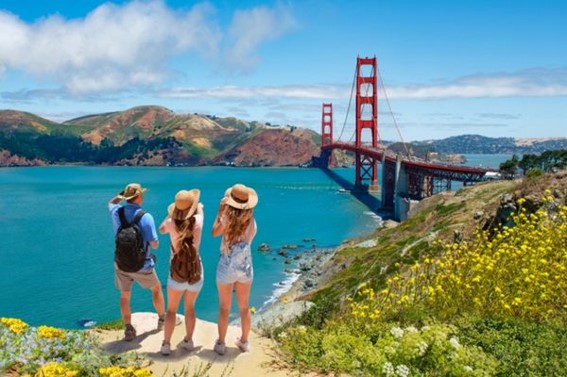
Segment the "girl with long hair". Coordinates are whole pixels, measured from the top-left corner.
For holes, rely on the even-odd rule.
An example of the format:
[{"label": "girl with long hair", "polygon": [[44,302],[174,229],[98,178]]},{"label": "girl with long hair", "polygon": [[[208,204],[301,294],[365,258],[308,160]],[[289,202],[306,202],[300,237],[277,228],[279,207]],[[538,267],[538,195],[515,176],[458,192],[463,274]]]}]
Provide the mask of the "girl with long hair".
[{"label": "girl with long hair", "polygon": [[225,195],[220,203],[218,212],[212,229],[213,236],[222,235],[220,250],[221,252],[216,273],[216,280],[219,298],[218,337],[214,346],[214,351],[221,356],[226,352],[225,339],[228,327],[232,295],[234,289],[241,319],[241,335],[236,341],[236,346],[243,352],[247,352],[249,348],[248,338],[251,326],[251,315],[249,307],[250,290],[253,278],[253,271],[251,253],[251,243],[257,231],[257,226],[253,214],[253,210],[258,201],[258,196],[254,190],[241,184],[236,184],[225,191]]},{"label": "girl with long hair", "polygon": [[180,300],[184,295],[185,319],[186,335],[178,346],[188,351],[192,351],[195,347],[192,339],[196,323],[195,302],[204,282],[203,269],[199,254],[199,248],[201,240],[204,216],[202,203],[199,203],[200,191],[195,189],[192,190],[180,190],[175,197],[175,202],[169,205],[168,214],[159,227],[160,233],[164,234],[168,233],[170,237],[170,271],[167,284],[167,300],[168,304],[164,330],[164,338],[160,352],[164,355],[168,355],[172,352],[170,343],[175,325],[177,312]]}]

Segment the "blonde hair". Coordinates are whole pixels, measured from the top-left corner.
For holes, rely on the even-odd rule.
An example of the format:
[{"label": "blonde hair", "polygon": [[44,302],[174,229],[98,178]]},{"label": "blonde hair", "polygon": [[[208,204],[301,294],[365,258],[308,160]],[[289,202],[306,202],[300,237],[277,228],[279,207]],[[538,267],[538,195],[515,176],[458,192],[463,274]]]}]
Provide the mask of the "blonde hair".
[{"label": "blonde hair", "polygon": [[239,242],[241,237],[247,229],[251,222],[253,217],[253,209],[240,209],[229,206],[226,205],[224,215],[228,222],[228,226],[225,235],[227,243],[229,247],[238,242]]}]

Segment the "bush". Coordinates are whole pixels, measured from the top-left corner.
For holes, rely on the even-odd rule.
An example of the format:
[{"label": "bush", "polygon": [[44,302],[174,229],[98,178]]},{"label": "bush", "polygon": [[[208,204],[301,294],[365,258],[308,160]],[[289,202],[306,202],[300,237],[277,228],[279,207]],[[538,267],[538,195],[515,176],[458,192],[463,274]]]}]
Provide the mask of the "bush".
[{"label": "bush", "polygon": [[496,357],[499,361],[496,375],[504,377],[525,376],[543,377],[556,376],[563,376],[567,370],[567,355],[565,351],[567,347],[567,329],[563,323],[533,323],[512,319],[499,319],[462,317],[454,321],[461,330],[463,342],[479,345],[488,353]]},{"label": "bush", "polygon": [[497,363],[495,359],[487,355],[478,347],[462,345],[456,336],[456,329],[451,326],[439,324],[430,326],[425,326],[420,329],[410,326],[403,328],[389,324],[379,323],[370,332],[377,336],[374,342],[370,337],[358,327],[346,322],[335,322],[319,331],[299,326],[289,328],[287,332],[282,332],[278,338],[283,348],[291,357],[295,366],[314,368],[326,373],[331,371],[347,373],[358,376],[477,376],[494,375]]},{"label": "bush", "polygon": [[483,316],[543,321],[567,317],[567,281],[564,277],[567,270],[567,254],[564,249],[567,242],[567,206],[557,207],[549,193],[544,200],[547,206],[529,214],[521,205],[526,201],[518,198],[520,212],[512,217],[512,226],[498,229],[491,235],[488,231],[477,230],[472,241],[446,244],[442,254],[433,258],[424,258],[421,262],[403,270],[387,280],[387,287],[376,293],[370,288],[361,289],[350,306],[355,315],[365,315],[372,319],[381,318],[398,318],[419,309],[442,320],[447,320],[458,314],[469,313]]},{"label": "bush", "polygon": [[122,370],[112,375],[118,377],[138,376],[142,377],[152,375],[149,371],[140,366],[143,361],[135,355],[116,356],[106,354],[99,349],[97,341],[84,331],[69,331],[46,326],[32,327],[19,319],[13,318],[0,318],[0,372],[10,371],[13,373],[34,375],[40,377],[50,377],[67,376],[72,377],[89,376],[100,377],[109,375],[106,368],[114,368],[114,372]]}]

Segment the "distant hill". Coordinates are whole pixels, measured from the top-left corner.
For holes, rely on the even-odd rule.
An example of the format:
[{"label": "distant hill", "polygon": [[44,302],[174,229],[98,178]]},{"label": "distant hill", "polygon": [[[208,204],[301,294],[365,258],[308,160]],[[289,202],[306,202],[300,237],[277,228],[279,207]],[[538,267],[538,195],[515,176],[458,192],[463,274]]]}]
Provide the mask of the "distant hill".
[{"label": "distant hill", "polygon": [[221,164],[240,166],[294,166],[310,163],[312,155],[319,154],[320,136],[312,131],[289,126],[275,127],[256,122],[248,122],[230,117],[224,118],[198,114],[179,114],[160,106],[141,106],[124,111],[90,115],[58,123],[52,122],[29,113],[11,110],[0,110],[0,166],[78,163],[87,164],[132,165],[183,165],[187,166]]},{"label": "distant hill", "polygon": [[461,135],[439,140],[431,140],[420,142],[413,142],[412,144],[421,149],[428,146],[432,148],[434,152],[446,154],[524,154],[528,153],[537,154],[541,153],[547,150],[554,150],[567,149],[567,138],[535,138],[529,139],[499,138],[493,138],[476,135]]},{"label": "distant hill", "polygon": [[[0,110],[0,166],[16,166],[60,164],[135,165],[174,166],[219,165],[244,166],[294,166],[310,164],[312,156],[318,156],[321,138],[319,134],[311,130],[290,126],[274,126],[257,122],[249,122],[232,117],[221,117],[199,114],[180,114],[159,106],[141,106],[122,111],[89,115],[59,123],[53,122],[30,113],[12,110]],[[528,139],[492,138],[476,135],[462,135],[439,140],[433,140],[405,143],[382,142],[387,148],[397,153],[406,154],[408,150],[412,155],[430,159],[453,162],[462,161],[454,154],[493,154],[498,153],[539,154],[547,150],[567,149],[567,138]],[[334,151],[337,165],[348,165],[353,162],[353,156],[343,151]]]}]

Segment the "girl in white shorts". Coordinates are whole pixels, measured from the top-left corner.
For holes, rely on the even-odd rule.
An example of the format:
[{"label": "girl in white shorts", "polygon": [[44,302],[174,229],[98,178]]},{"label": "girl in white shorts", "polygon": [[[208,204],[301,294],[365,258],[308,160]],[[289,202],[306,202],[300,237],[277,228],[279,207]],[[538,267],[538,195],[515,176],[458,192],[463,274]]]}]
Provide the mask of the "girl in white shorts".
[{"label": "girl in white shorts", "polygon": [[254,190],[241,184],[237,184],[226,190],[224,198],[220,202],[218,213],[213,226],[212,232],[213,236],[223,235],[220,249],[221,253],[217,267],[216,280],[219,298],[218,338],[214,346],[214,351],[223,356],[226,349],[225,341],[228,325],[233,290],[235,291],[241,319],[241,336],[236,341],[236,345],[243,353],[249,350],[248,340],[251,324],[251,314],[249,308],[250,289],[253,278],[253,270],[250,245],[257,231],[257,227],[253,214],[253,209],[258,201],[258,196]]},{"label": "girl in white shorts", "polygon": [[[199,253],[204,216],[202,203],[199,204],[200,190],[194,189],[189,191],[181,190],[175,195],[175,202],[168,207],[168,215],[163,221],[159,228],[160,233],[164,234],[169,233],[171,242],[170,271],[167,284],[167,300],[168,304],[164,332],[164,338],[161,348],[161,353],[166,356],[172,352],[170,343],[174,328],[180,299],[184,296],[186,336],[178,346],[188,351],[192,351],[195,347],[192,339],[196,323],[195,302],[204,282],[203,266],[200,260]],[[189,281],[174,268],[177,260],[180,255],[190,255],[193,263],[189,265],[193,272]]]}]

